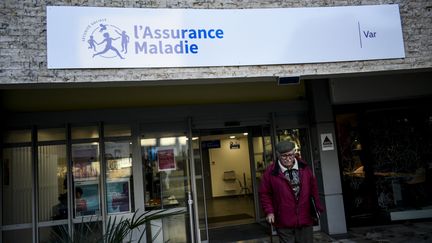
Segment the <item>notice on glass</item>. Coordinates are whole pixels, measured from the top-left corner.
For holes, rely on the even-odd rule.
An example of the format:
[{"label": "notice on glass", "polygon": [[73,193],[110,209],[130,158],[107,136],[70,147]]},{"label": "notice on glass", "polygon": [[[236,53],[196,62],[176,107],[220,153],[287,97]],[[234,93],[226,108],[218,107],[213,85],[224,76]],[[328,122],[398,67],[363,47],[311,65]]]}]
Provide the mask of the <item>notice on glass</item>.
[{"label": "notice on glass", "polygon": [[124,180],[122,181],[113,181],[107,182],[107,205],[108,213],[130,212],[131,208],[131,204],[129,190],[129,182],[128,180]]},{"label": "notice on glass", "polygon": [[165,171],[176,170],[175,153],[174,148],[170,147],[159,147],[157,152],[158,164],[158,170],[161,171]]},{"label": "notice on glass", "polygon": [[72,146],[73,173],[75,179],[80,180],[95,180],[99,174],[99,166],[98,155],[99,151],[97,145],[81,144],[83,145],[76,145]]},{"label": "notice on glass", "polygon": [[95,215],[99,214],[100,210],[99,199],[99,185],[96,183],[79,183],[77,182],[75,186],[75,216]]}]

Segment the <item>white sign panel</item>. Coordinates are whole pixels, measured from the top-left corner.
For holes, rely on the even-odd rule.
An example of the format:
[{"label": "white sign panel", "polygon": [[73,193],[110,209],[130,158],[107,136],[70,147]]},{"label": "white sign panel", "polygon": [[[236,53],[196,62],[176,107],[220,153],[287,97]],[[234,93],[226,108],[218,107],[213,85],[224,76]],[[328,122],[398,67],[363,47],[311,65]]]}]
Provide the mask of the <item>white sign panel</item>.
[{"label": "white sign panel", "polygon": [[328,7],[316,8],[244,9],[141,9],[53,6],[47,7],[47,34],[48,68],[127,68],[160,67],[232,66],[331,62],[399,58],[405,57],[401,23],[398,5],[376,5],[370,6]]},{"label": "white sign panel", "polygon": [[325,133],[320,135],[321,137],[321,143],[322,151],[327,151],[334,150],[334,142],[333,137],[331,133]]}]

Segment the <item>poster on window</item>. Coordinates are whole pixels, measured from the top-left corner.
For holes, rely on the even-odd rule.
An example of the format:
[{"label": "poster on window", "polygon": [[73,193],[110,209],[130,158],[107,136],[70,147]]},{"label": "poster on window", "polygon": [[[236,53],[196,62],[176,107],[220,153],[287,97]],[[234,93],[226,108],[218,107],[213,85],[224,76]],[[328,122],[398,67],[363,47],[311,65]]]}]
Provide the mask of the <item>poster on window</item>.
[{"label": "poster on window", "polygon": [[97,183],[76,183],[74,188],[75,196],[75,216],[95,215],[99,214],[100,210],[99,201],[99,188]]},{"label": "poster on window", "polygon": [[130,189],[130,185],[129,180],[124,180],[118,181],[108,181],[107,184],[107,199],[108,213],[112,214],[115,213],[130,212],[131,210]]},{"label": "poster on window", "polygon": [[127,140],[127,142],[106,142],[105,145],[105,155],[107,159],[130,158],[128,157],[131,157],[130,150],[130,144]]},{"label": "poster on window", "polygon": [[158,170],[161,171],[165,171],[176,170],[175,153],[175,151],[173,147],[159,147],[157,151],[158,165]]},{"label": "poster on window", "polygon": [[85,144],[83,145],[76,145],[72,146],[73,173],[75,179],[86,180],[94,180],[99,174],[99,166],[98,155],[99,151],[97,145],[91,145]]},{"label": "poster on window", "polygon": [[131,176],[132,172],[132,160],[130,152],[130,142],[105,142],[105,156],[107,164],[107,175],[109,179],[122,178],[127,178]]}]

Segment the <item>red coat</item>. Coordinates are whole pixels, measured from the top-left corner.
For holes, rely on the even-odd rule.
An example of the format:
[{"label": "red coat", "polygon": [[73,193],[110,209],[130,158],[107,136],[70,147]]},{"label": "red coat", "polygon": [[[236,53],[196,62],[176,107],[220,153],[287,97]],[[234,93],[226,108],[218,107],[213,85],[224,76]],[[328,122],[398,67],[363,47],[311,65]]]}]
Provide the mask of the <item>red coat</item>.
[{"label": "red coat", "polygon": [[267,168],[262,177],[259,191],[260,195],[260,201],[265,214],[266,215],[273,213],[275,217],[274,226],[284,228],[293,228],[313,225],[313,221],[310,214],[310,196],[313,196],[315,200],[317,208],[320,212],[324,211],[319,199],[316,179],[313,175],[311,168],[306,163],[297,157],[296,159],[299,164],[300,192],[298,201],[296,199],[294,193],[290,184],[283,174],[278,163],[273,163]]}]

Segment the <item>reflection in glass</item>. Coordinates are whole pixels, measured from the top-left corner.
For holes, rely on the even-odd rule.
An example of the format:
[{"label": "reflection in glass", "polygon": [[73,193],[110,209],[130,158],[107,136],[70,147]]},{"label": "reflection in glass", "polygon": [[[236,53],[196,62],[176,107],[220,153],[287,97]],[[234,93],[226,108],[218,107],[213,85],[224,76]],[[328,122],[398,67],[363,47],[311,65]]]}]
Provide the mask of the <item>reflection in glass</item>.
[{"label": "reflection in glass", "polygon": [[186,137],[182,136],[177,137],[161,138],[145,138],[141,140],[142,156],[145,178],[145,204],[147,209],[156,209],[183,205],[187,186],[187,178],[185,166],[187,161],[187,150]]},{"label": "reflection in glass", "polygon": [[271,140],[270,136],[259,136],[257,137],[253,137],[254,158],[257,174],[259,176],[260,176],[267,166],[270,165],[273,160],[272,157],[272,151]]},{"label": "reflection in glass", "polygon": [[[252,143],[254,155],[254,159],[256,175],[256,181],[259,188],[261,182],[261,178],[266,168],[272,163],[273,159],[273,155],[271,138],[270,133],[270,127],[261,127],[258,129],[254,129],[252,132]],[[260,218],[264,218],[266,216],[263,211],[261,206],[258,208],[260,209],[258,213]]]},{"label": "reflection in glass", "polygon": [[131,212],[132,208],[131,192],[133,192],[131,185],[133,185],[132,180],[132,160],[131,147],[132,145],[130,141],[119,141],[115,142],[105,142],[105,160],[107,164],[107,180],[106,184],[107,192],[106,198],[107,202],[107,209],[108,213],[112,213]]},{"label": "reflection in glass", "polygon": [[99,136],[98,126],[94,125],[96,126],[75,127],[72,127],[71,129],[71,133],[72,139],[83,139],[98,138]]},{"label": "reflection in glass", "polygon": [[194,160],[195,172],[196,184],[197,196],[198,202],[196,202],[198,209],[198,213],[200,233],[201,240],[203,241],[207,240],[206,219],[205,195],[204,182],[203,168],[201,161],[202,160],[200,150],[200,143],[201,145],[200,139],[192,139],[193,156]]},{"label": "reflection in glass", "polygon": [[42,221],[66,219],[68,210],[67,203],[67,173],[66,150],[66,145],[47,145],[47,146],[38,146],[38,161],[39,165],[38,169],[39,189],[39,220]]},{"label": "reflection in glass", "polygon": [[31,130],[14,130],[10,131],[6,131],[4,134],[3,139],[4,143],[20,143],[31,142]]},{"label": "reflection in glass", "polygon": [[14,230],[7,231],[3,231],[2,234],[2,242],[5,243],[17,243],[15,242],[24,243],[32,243],[32,229],[30,228],[26,229]]},{"label": "reflection in glass", "polygon": [[356,226],[369,224],[373,222],[382,224],[391,222],[390,220],[428,218],[432,216],[430,209],[432,205],[432,182],[431,178],[432,172],[431,154],[432,148],[431,138],[432,132],[431,116],[426,112],[413,109],[387,110],[381,109],[377,111],[336,114],[336,118],[338,145],[338,150],[343,174],[342,181],[344,199],[348,225]]},{"label": "reflection in glass", "polygon": [[186,215],[182,214],[183,215],[177,215],[166,217],[162,219],[163,237],[163,242],[189,242],[187,238],[187,234],[185,224],[186,223],[188,219],[187,219]]},{"label": "reflection in glass", "polygon": [[131,129],[129,125],[125,124],[118,124],[112,125],[108,124],[104,126],[104,136],[107,137],[122,137],[131,136]]},{"label": "reflection in glass", "polygon": [[75,203],[75,216],[92,215],[100,215],[99,180],[100,172],[99,151],[99,147],[98,143],[83,143],[81,144],[72,144],[72,158],[73,166],[72,170],[73,172]]},{"label": "reflection in glass", "polygon": [[68,231],[68,227],[65,223],[65,225],[59,225],[48,227],[40,227],[39,230],[39,242],[42,243],[63,242],[68,242],[68,237],[69,233]]},{"label": "reflection in glass", "polygon": [[13,224],[32,223],[32,213],[31,215],[32,208],[32,170],[31,147],[15,147],[13,148],[7,148],[3,149],[2,192],[2,208],[3,206],[2,214],[3,224],[6,225]]},{"label": "reflection in glass", "polygon": [[74,225],[74,242],[99,242],[102,237],[102,223],[103,222],[99,221],[98,222],[94,222],[78,223]]},{"label": "reflection in glass", "polygon": [[38,129],[37,137],[39,142],[44,141],[54,141],[65,140],[66,138],[66,133],[64,128],[50,128],[46,129]]}]

